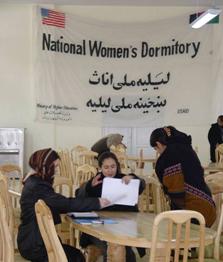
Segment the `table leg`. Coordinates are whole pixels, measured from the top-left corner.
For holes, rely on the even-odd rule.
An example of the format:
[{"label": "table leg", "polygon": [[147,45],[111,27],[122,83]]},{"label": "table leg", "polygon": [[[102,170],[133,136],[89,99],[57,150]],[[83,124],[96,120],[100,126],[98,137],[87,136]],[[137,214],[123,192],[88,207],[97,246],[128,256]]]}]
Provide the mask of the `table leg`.
[{"label": "table leg", "polygon": [[111,243],[108,243],[107,254],[107,261],[110,262],[125,262],[126,260],[126,253],[125,246],[123,246]]}]

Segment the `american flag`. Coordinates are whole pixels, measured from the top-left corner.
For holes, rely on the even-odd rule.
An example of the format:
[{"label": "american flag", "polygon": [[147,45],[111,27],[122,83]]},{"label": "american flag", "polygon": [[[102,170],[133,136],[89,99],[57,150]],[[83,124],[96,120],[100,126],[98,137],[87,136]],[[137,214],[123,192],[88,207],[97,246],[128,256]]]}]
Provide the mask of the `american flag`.
[{"label": "american flag", "polygon": [[61,28],[65,28],[65,15],[64,13],[51,10],[42,8],[41,7],[42,24],[47,25],[59,27]]}]

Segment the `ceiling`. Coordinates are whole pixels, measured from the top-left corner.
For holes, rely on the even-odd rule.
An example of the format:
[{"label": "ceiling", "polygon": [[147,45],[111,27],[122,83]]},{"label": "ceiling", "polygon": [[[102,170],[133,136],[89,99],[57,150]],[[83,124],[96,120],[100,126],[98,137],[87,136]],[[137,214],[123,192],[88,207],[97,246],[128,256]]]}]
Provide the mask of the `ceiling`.
[{"label": "ceiling", "polygon": [[180,6],[205,6],[210,7],[214,6],[218,7],[223,5],[223,0],[0,0],[0,4],[4,4],[2,3],[9,4],[45,4],[66,5],[90,5],[88,6],[97,5],[106,5],[127,6]]}]

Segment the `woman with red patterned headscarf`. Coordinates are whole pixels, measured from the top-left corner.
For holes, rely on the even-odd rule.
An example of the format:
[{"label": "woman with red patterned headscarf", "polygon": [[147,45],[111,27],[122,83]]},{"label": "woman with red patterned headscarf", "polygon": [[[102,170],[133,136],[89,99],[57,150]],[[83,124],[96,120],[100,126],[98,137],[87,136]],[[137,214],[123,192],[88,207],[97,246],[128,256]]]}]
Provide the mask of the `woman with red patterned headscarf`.
[{"label": "woman with red patterned headscarf", "polygon": [[[73,198],[67,198],[58,193],[54,192],[52,185],[56,168],[60,160],[57,152],[49,148],[47,149],[39,150],[32,154],[30,158],[29,163],[31,170],[23,180],[24,185],[20,201],[21,207],[21,223],[19,227],[17,240],[18,244],[18,248],[22,256],[26,259],[35,262],[43,262],[48,261],[47,252],[39,230],[35,213],[35,204],[40,198],[48,205],[51,210],[55,224],[61,223],[60,216],[61,213],[97,210],[104,207],[109,204],[108,200],[99,198],[87,198],[83,199]],[[66,255],[69,262],[72,261],[81,262],[85,261],[84,257],[80,251],[71,246],[62,244]]]}]

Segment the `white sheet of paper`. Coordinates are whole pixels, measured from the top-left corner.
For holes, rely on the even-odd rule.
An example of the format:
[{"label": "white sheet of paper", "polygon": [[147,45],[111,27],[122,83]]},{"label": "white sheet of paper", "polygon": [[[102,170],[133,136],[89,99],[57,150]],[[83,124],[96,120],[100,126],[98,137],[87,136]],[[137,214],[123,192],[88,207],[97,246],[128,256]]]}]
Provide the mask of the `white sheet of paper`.
[{"label": "white sheet of paper", "polygon": [[131,179],[129,183],[130,184],[127,184],[123,183],[121,179],[107,177],[103,179],[102,192],[101,198],[106,198],[111,201],[111,204],[116,204],[133,206],[138,203],[139,186],[140,180],[138,179]]}]

